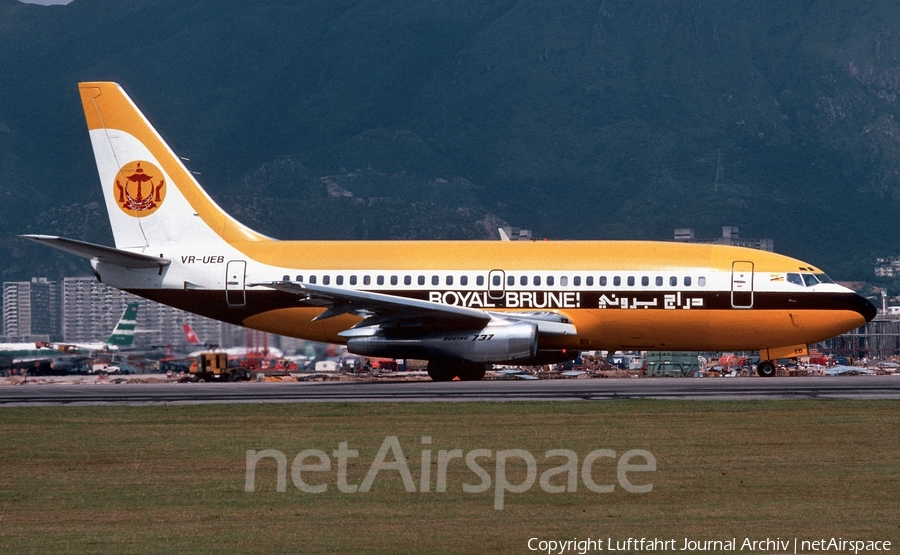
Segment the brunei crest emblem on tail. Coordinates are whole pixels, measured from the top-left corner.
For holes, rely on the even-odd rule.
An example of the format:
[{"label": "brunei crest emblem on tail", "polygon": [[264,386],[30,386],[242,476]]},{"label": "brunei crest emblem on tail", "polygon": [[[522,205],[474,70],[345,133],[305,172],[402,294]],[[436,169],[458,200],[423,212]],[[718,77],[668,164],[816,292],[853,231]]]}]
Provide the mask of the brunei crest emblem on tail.
[{"label": "brunei crest emblem on tail", "polygon": [[145,217],[156,211],[165,199],[166,192],[165,181],[161,170],[152,163],[145,161],[134,161],[122,166],[116,175],[114,186],[114,197],[118,205],[125,213],[135,217]]}]

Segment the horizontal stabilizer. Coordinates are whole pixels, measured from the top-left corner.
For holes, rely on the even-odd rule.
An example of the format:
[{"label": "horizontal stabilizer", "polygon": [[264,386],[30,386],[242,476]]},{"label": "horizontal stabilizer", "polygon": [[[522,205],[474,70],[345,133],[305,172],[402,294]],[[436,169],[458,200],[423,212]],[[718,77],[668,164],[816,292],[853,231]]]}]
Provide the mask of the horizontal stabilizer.
[{"label": "horizontal stabilizer", "polygon": [[117,265],[122,267],[139,269],[146,268],[159,268],[169,265],[171,261],[164,258],[122,250],[111,247],[54,236],[42,235],[23,235],[19,236],[75,255],[104,263]]}]

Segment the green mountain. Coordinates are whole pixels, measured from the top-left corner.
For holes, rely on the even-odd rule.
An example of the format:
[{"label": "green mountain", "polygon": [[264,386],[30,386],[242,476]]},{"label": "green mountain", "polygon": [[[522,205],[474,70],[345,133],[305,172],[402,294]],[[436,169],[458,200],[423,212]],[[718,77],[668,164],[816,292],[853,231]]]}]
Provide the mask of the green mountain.
[{"label": "green mountain", "polygon": [[489,238],[502,223],[533,229],[536,236],[558,239],[671,239],[674,228],[693,227],[699,236],[716,237],[722,225],[739,225],[743,236],[774,238],[776,250],[820,265],[838,279],[869,279],[875,257],[900,253],[895,221],[900,211],[900,125],[896,119],[900,89],[900,6],[890,1],[807,0],[791,2],[573,0],[550,2],[504,0],[439,3],[405,0],[208,1],[77,0],[66,6],[45,7],[0,0],[0,237],[3,279],[85,274],[84,262],[35,247],[12,236],[28,232],[56,233],[97,242],[111,243],[75,83],[86,79],[119,81],[221,205],[251,227],[280,238]]}]

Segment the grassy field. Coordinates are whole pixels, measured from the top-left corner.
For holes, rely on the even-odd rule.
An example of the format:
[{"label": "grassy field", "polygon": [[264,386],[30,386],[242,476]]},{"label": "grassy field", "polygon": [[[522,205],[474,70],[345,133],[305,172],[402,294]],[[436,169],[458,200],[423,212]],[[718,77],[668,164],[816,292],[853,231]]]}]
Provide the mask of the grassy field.
[{"label": "grassy field", "polygon": [[[528,539],[642,538],[683,539],[849,538],[892,541],[896,552],[900,539],[900,405],[896,402],[811,401],[749,402],[622,401],[618,402],[183,405],[179,406],[3,408],[0,417],[0,553],[529,553]],[[539,475],[567,459],[545,457],[546,450],[567,449],[577,454],[576,492],[548,493],[536,482],[525,493],[506,493],[503,510],[494,509],[497,450],[522,449],[535,455]],[[360,486],[385,439],[394,435],[402,448],[416,489],[420,490],[422,450],[430,451],[430,492],[407,492],[400,470],[380,470],[369,492],[342,493],[338,488],[337,458],[331,454],[344,442],[360,456],[347,460],[347,483]],[[463,455],[475,449],[489,449],[492,456],[476,460],[494,482],[486,492],[466,493],[462,485],[481,481],[460,457],[446,464],[446,492],[436,492],[438,451],[459,449]],[[631,448],[649,451],[656,459],[656,471],[627,474],[635,484],[653,486],[649,493],[629,493],[617,482],[616,459]],[[328,485],[324,493],[302,493],[292,480],[291,463],[305,449],[319,449],[329,456],[331,471],[302,473],[306,483]],[[247,450],[282,451],[287,460],[286,491],[278,492],[276,460],[263,458],[256,467],[255,491],[246,491]],[[615,458],[598,458],[589,477],[598,484],[615,484],[613,493],[595,493],[584,486],[580,463],[597,448],[615,451]],[[527,479],[524,459],[509,458],[505,473],[511,485]],[[550,478],[550,485],[567,485],[567,473]],[[381,459],[398,467],[392,453]],[[316,457],[299,461],[312,466]]]}]

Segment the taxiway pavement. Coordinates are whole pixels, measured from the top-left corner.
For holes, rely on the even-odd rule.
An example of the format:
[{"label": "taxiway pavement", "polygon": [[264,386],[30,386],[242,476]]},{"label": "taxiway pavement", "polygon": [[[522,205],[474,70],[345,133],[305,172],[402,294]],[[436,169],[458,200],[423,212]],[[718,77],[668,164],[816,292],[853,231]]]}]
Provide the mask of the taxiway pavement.
[{"label": "taxiway pavement", "polygon": [[801,399],[900,399],[900,376],[856,376],[852,377],[732,378],[679,378],[453,382],[376,382],[272,383],[191,383],[64,385],[59,384],[0,386],[0,406],[80,405],[113,404],[133,405],[152,404],[298,402],[503,401],[597,401],[638,398],[700,400]]}]

